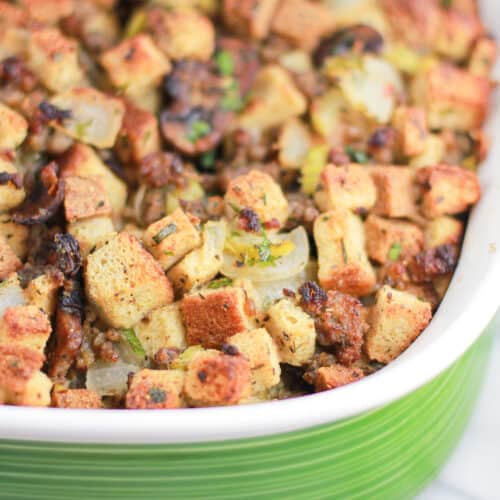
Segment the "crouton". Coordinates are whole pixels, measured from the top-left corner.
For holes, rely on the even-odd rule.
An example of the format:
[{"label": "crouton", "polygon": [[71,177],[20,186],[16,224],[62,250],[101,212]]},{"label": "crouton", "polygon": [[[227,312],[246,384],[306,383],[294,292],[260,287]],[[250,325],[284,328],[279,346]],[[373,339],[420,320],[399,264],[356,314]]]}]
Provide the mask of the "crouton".
[{"label": "crouton", "polygon": [[429,218],[434,218],[445,214],[449,215],[461,213],[479,200],[480,196],[480,187],[478,178],[476,173],[458,166],[440,165],[430,167],[424,167],[418,170],[417,175],[417,182],[420,184],[422,192],[422,204],[421,209],[423,214]]},{"label": "crouton", "polygon": [[382,265],[389,260],[396,260],[416,254],[423,249],[424,243],[424,235],[422,229],[414,223],[401,221],[385,219],[372,214],[368,216],[365,226],[368,256]]},{"label": "crouton", "polygon": [[163,76],[171,71],[171,66],[169,61],[162,52],[158,49],[150,36],[145,34],[138,34],[134,36],[126,39],[114,47],[103,53],[100,57],[100,62],[106,71],[113,85],[127,94],[128,87],[143,88],[157,85]]},{"label": "crouton", "polygon": [[[0,213],[16,207],[25,199],[26,194],[24,189],[16,180],[16,175],[20,175],[17,170],[17,169],[13,164],[2,159],[0,159],[0,180],[3,175],[7,179],[6,182],[0,182]],[[18,180],[22,180],[20,176]]]},{"label": "crouton", "polygon": [[56,307],[57,293],[59,289],[63,284],[63,278],[62,273],[52,273],[48,272],[37,277],[30,281],[23,291],[25,299],[27,304],[34,306],[43,311],[49,316],[53,315]]},{"label": "crouton", "polygon": [[122,232],[116,235],[87,257],[85,272],[85,288],[88,299],[95,305],[100,316],[111,326],[117,328],[128,328],[133,326],[150,312],[173,301],[173,292],[171,284],[164,274],[160,266],[150,254],[143,248],[138,240],[130,234]]},{"label": "crouton", "polygon": [[304,96],[297,88],[287,71],[276,65],[269,65],[259,70],[252,87],[250,100],[238,118],[238,125],[244,129],[255,130],[266,130],[280,125],[289,119],[303,114],[307,108],[307,102]]},{"label": "crouton", "polygon": [[316,340],[316,333],[313,319],[301,309],[288,299],[282,299],[268,308],[266,317],[265,326],[273,339],[277,347],[279,356],[281,362],[290,364],[294,366],[300,366],[308,362],[314,355]]},{"label": "crouton", "polygon": [[32,305],[26,306],[15,306],[6,308],[0,324],[0,344],[13,345],[18,345],[43,353],[45,345],[51,333],[51,325],[47,314],[37,307]]},{"label": "crouton", "polygon": [[117,139],[115,149],[120,159],[125,163],[134,163],[139,164],[142,159],[149,154],[160,151],[160,139],[158,121],[154,114],[136,106],[131,102],[125,99],[125,114],[123,120],[122,126]]},{"label": "crouton", "polygon": [[147,355],[152,358],[160,348],[176,348],[182,350],[186,348],[186,334],[180,310],[180,303],[177,302],[154,310],[139,323],[135,326],[134,330],[142,345]]},{"label": "crouton", "polygon": [[226,212],[229,218],[237,215],[237,211],[246,208],[252,209],[258,216],[261,223],[265,224],[274,219],[278,221],[281,227],[287,219],[289,214],[288,202],[279,184],[269,175],[258,170],[252,170],[247,174],[238,176],[229,183],[224,199],[226,204]]},{"label": "crouton", "polygon": [[471,74],[481,77],[489,77],[490,75],[497,56],[497,47],[495,39],[490,36],[485,36],[479,38],[475,43],[469,59],[468,69]]},{"label": "crouton", "polygon": [[370,329],[367,335],[365,344],[366,352],[369,358],[387,364],[401,354],[420,334],[429,323],[432,316],[431,307],[429,303],[421,301],[410,293],[398,291],[388,286],[384,286],[377,292],[375,304],[371,312]]},{"label": "crouton", "polygon": [[26,11],[18,6],[12,4],[6,1],[0,1],[0,21],[7,26],[22,26],[28,20],[28,16]]},{"label": "crouton", "polygon": [[397,135],[397,141],[400,154],[407,157],[419,155],[425,150],[428,133],[425,111],[421,108],[415,107],[400,106],[395,109],[392,118],[392,123]]},{"label": "crouton", "polygon": [[0,235],[0,280],[3,280],[8,277],[11,273],[16,271],[22,267],[22,263],[17,256],[4,237]]},{"label": "crouton", "polygon": [[284,123],[280,131],[278,140],[279,158],[279,163],[283,168],[292,169],[299,169],[302,165],[307,156],[307,154],[312,145],[312,136],[307,126],[297,118],[291,118]]},{"label": "crouton", "polygon": [[184,325],[186,329],[186,339],[188,345],[201,345],[207,348],[220,348],[230,336],[253,328],[254,324],[249,314],[248,301],[245,291],[241,288],[226,287],[222,289],[204,290],[185,296],[181,303],[181,311]]},{"label": "crouton", "polygon": [[250,362],[251,375],[252,394],[258,396],[279,383],[281,371],[277,349],[272,339],[267,331],[263,327],[234,335],[227,339],[227,343],[236,347],[241,354]]},{"label": "crouton", "polygon": [[323,36],[334,31],[335,25],[335,18],[330,7],[317,3],[311,2],[307,0],[289,0],[281,2],[273,17],[271,28],[272,32],[290,41],[296,45],[307,50],[313,50]]},{"label": "crouton", "polygon": [[70,0],[21,0],[17,2],[23,10],[24,9],[30,19],[43,24],[54,24],[63,18],[69,16],[73,10],[73,2]]},{"label": "crouton", "polygon": [[441,163],[446,154],[446,145],[441,135],[435,134],[428,134],[424,142],[424,148],[422,152],[414,156],[410,159],[409,164],[412,167],[421,167]]},{"label": "crouton", "polygon": [[77,42],[66,37],[57,28],[43,28],[41,29],[32,31],[28,44],[27,50],[28,56],[28,63],[30,67],[48,89],[54,92],[64,92],[84,82],[84,75],[78,61],[78,46]]},{"label": "crouton", "polygon": [[23,57],[25,53],[27,42],[29,35],[27,31],[21,28],[15,27],[10,23],[6,25],[4,15],[1,3],[0,1],[0,26],[2,26],[2,30],[0,30],[0,60],[2,61],[10,57]]},{"label": "crouton", "polygon": [[232,31],[240,35],[250,37],[258,40],[266,38],[269,33],[271,22],[277,6],[280,0],[224,0],[223,7],[223,16],[226,26]]},{"label": "crouton", "polygon": [[69,389],[63,390],[54,391],[52,395],[52,406],[60,408],[98,409],[102,407],[102,403],[101,396],[96,392],[85,389]]},{"label": "crouton", "polygon": [[201,247],[191,251],[178,263],[169,270],[167,275],[173,283],[177,294],[181,294],[206,283],[216,276],[220,269],[223,261],[222,257],[225,242],[226,228],[226,223],[223,219],[219,221],[209,221],[203,226],[201,235],[202,239],[202,243]]},{"label": "crouton", "polygon": [[318,368],[314,384],[316,393],[317,392],[334,389],[358,381],[364,377],[364,372],[360,368],[350,367],[346,367],[340,364],[334,364],[334,365]]},{"label": "crouton", "polygon": [[181,370],[157,370],[143,369],[134,374],[130,387],[126,395],[125,404],[127,409],[165,409],[180,408],[185,406],[182,395],[185,376],[185,372]]},{"label": "crouton", "polygon": [[[0,103],[0,149],[15,149],[23,142],[26,137],[28,128],[28,124],[23,116],[4,104]],[[1,165],[2,171],[5,171],[7,163],[6,161],[2,160]]]},{"label": "crouton", "polygon": [[313,232],[318,251],[318,278],[322,288],[333,289],[352,295],[366,295],[372,292],[376,282],[376,277],[365,250],[365,234],[362,219],[346,209],[337,209],[325,213],[315,219]]},{"label": "crouton", "polygon": [[444,215],[431,220],[427,224],[424,231],[425,241],[425,248],[432,248],[446,244],[459,245],[462,238],[464,227],[463,223],[459,220],[453,217]]},{"label": "crouton", "polygon": [[321,173],[319,189],[314,196],[316,204],[322,212],[337,208],[345,208],[353,210],[357,212],[365,212],[371,209],[375,205],[377,194],[374,181],[364,166],[353,164],[337,167],[333,165],[326,166]]},{"label": "crouton", "polygon": [[67,176],[65,179],[65,193],[64,204],[66,219],[70,223],[79,220],[93,217],[111,215],[111,206],[107,196],[103,185],[94,179],[76,176]]},{"label": "crouton", "polygon": [[112,219],[109,217],[93,217],[93,218],[81,220],[68,224],[67,230],[78,242],[80,248],[80,252],[83,258],[84,258],[102,242],[115,231]]},{"label": "crouton", "polygon": [[146,230],[143,237],[144,244],[160,264],[164,270],[167,270],[175,264],[189,252],[201,245],[201,238],[200,233],[197,228],[199,224],[199,219],[191,215],[187,215],[179,208],[169,215],[151,224]]},{"label": "crouton", "polygon": [[190,405],[196,407],[233,405],[238,403],[243,399],[250,395],[251,387],[251,376],[250,363],[242,356],[227,355],[214,350],[197,352],[188,363],[184,388],[185,395]]},{"label": "crouton", "polygon": [[410,217],[417,213],[416,198],[416,190],[414,185],[415,173],[413,169],[407,167],[385,166],[372,167],[370,171],[376,186],[377,192],[377,201],[373,210],[375,214],[391,217]]},{"label": "crouton", "polygon": [[115,216],[121,215],[126,203],[127,193],[127,185],[113,173],[103,162],[93,149],[86,145],[77,142],[63,157],[60,161],[62,178],[66,178],[70,176],[77,176],[96,181],[105,192]]},{"label": "crouton", "polygon": [[[26,225],[19,224],[11,221],[10,215],[6,214],[0,214],[0,238],[4,238],[12,250],[21,261],[26,257],[28,250],[28,244],[29,230]],[[0,187],[0,198],[2,196]]]}]

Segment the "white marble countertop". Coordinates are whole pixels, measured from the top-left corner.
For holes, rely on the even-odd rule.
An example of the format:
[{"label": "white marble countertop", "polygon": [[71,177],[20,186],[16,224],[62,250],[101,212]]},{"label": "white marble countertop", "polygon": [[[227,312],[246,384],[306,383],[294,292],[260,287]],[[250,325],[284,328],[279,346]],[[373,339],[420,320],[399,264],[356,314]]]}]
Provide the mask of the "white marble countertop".
[{"label": "white marble countertop", "polygon": [[496,335],[486,380],[474,414],[463,438],[447,464],[438,477],[416,500],[500,500],[500,376],[498,368],[500,364],[500,317],[496,319]]}]

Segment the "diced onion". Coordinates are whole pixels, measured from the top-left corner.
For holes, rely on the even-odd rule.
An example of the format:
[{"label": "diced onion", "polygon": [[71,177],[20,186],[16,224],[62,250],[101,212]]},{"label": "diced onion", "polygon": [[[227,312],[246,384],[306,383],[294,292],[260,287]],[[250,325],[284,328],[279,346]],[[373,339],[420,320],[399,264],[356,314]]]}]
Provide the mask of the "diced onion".
[{"label": "diced onion", "polygon": [[102,396],[111,396],[116,395],[120,396],[126,393],[129,373],[134,373],[140,369],[136,364],[129,364],[120,360],[114,363],[111,363],[99,361],[89,368],[87,372],[86,388],[96,392]]},{"label": "diced onion", "polygon": [[13,280],[14,281],[7,281],[0,285],[0,317],[2,317],[6,309],[14,306],[25,305],[25,299],[23,291],[18,282]]}]

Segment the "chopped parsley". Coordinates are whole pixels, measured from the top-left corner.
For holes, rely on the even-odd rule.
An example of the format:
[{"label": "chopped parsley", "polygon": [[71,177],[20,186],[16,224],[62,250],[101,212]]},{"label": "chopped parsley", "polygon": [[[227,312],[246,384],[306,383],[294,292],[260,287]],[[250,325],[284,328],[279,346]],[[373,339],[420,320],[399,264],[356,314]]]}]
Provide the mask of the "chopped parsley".
[{"label": "chopped parsley", "polygon": [[166,393],[164,390],[157,387],[151,387],[153,388],[149,389],[148,394],[152,402],[158,404],[163,403],[166,401],[167,397]]},{"label": "chopped parsley", "polygon": [[238,82],[235,80],[233,80],[226,90],[224,95],[221,100],[220,103],[221,108],[226,111],[240,111],[244,106],[244,102],[240,94]]},{"label": "chopped parsley", "polygon": [[348,258],[347,251],[345,245],[345,243],[343,237],[340,241],[341,243],[341,247],[343,260],[344,264],[347,264],[348,262]]},{"label": "chopped parsley", "polygon": [[201,166],[207,169],[209,169],[213,168],[215,164],[216,152],[215,150],[211,150],[206,152],[201,156],[200,160]]},{"label": "chopped parsley", "polygon": [[401,254],[401,250],[402,250],[400,243],[396,242],[394,243],[393,243],[388,253],[388,255],[389,259],[393,261],[397,261],[399,258]]},{"label": "chopped parsley", "polygon": [[153,236],[153,240],[154,240],[156,244],[160,244],[166,237],[176,232],[177,228],[177,227],[174,223],[170,223],[160,230],[157,234]]},{"label": "chopped parsley", "polygon": [[219,50],[215,55],[215,61],[217,65],[219,72],[224,76],[232,76],[234,72],[235,66],[233,57],[231,53],[224,50]]},{"label": "chopped parsley", "polygon": [[345,152],[350,158],[353,162],[361,164],[365,164],[368,163],[369,159],[370,159],[368,155],[364,152],[356,149],[350,146],[346,146],[345,148]]},{"label": "chopped parsley", "polygon": [[451,9],[453,2],[453,0],[441,0],[441,6],[445,9]]},{"label": "chopped parsley", "polygon": [[191,142],[195,142],[199,139],[204,137],[211,132],[211,127],[209,123],[203,120],[196,120],[191,124],[189,132],[186,138]]},{"label": "chopped parsley", "polygon": [[127,342],[131,348],[134,353],[139,356],[144,357],[147,355],[140,341],[136,335],[133,327],[128,329],[123,329],[121,332],[123,337]]},{"label": "chopped parsley", "polygon": [[86,136],[88,127],[93,123],[93,119],[90,119],[85,122],[81,123],[76,123],[75,128],[75,132],[78,139],[82,139]]},{"label": "chopped parsley", "polygon": [[227,277],[225,277],[215,280],[208,284],[208,288],[211,289],[216,289],[232,285],[233,281],[232,279]]}]

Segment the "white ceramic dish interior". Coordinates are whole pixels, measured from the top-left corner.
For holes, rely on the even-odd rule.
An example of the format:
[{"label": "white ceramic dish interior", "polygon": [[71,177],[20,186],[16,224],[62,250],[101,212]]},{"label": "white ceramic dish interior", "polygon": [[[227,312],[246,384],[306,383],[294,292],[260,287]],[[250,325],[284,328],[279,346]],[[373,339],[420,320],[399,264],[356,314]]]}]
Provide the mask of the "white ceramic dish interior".
[{"label": "white ceramic dish interior", "polygon": [[[480,170],[482,199],[471,215],[459,264],[446,297],[430,325],[406,352],[383,370],[354,384],[331,391],[287,400],[224,408],[210,408],[158,411],[144,410],[78,410],[42,409],[0,406],[0,439],[34,440],[69,442],[120,443],[177,443],[215,441],[278,434],[348,418],[389,403],[417,389],[446,369],[464,353],[482,333],[500,304],[500,141],[493,141],[489,157]],[[488,125],[489,137],[495,138],[494,131],[500,131],[500,100],[497,92],[491,105],[493,109]],[[495,0],[481,1],[484,20],[500,19],[500,4]],[[500,40],[500,22],[490,21],[490,29]],[[500,68],[498,63],[495,76],[500,77]]]}]

